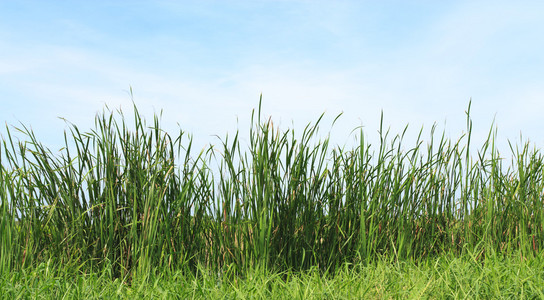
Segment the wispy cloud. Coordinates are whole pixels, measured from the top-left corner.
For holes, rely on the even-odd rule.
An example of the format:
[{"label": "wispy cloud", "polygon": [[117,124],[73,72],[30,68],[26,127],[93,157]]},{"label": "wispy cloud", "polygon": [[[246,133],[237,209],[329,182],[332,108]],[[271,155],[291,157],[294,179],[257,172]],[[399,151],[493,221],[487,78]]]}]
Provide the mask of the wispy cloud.
[{"label": "wispy cloud", "polygon": [[378,4],[346,1],[316,5],[308,1],[212,2],[185,4],[164,0],[157,5],[127,7],[101,2],[94,7],[51,5],[41,15],[39,7],[22,6],[3,10],[12,14],[19,9],[24,12],[0,21],[0,90],[3,108],[0,118],[11,123],[18,120],[32,124],[48,139],[54,140],[56,116],[63,116],[84,126],[92,126],[92,116],[104,106],[130,108],[129,86],[134,87],[136,103],[147,115],[164,108],[164,122],[172,129],[176,123],[206,140],[212,135],[235,129],[237,117],[241,126],[248,126],[251,109],[257,106],[259,94],[263,93],[265,113],[287,126],[293,121],[300,128],[324,112],[332,119],[342,111],[344,116],[337,129],[347,135],[354,126],[363,125],[371,133],[377,131],[381,110],[395,133],[408,123],[417,128],[447,121],[447,131],[456,137],[465,127],[464,111],[471,97],[476,130],[483,138],[495,116],[500,130],[505,138],[516,139],[520,131],[542,145],[544,141],[539,134],[544,128],[539,121],[544,96],[542,68],[544,42],[537,38],[544,29],[544,23],[538,13],[543,8],[540,4],[473,1],[440,4],[395,2]]}]

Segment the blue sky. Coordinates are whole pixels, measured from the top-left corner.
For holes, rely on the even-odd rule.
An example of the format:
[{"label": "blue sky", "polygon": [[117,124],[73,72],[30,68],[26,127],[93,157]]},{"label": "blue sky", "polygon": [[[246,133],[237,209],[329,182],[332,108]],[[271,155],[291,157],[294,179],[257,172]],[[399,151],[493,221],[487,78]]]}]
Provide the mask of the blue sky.
[{"label": "blue sky", "polygon": [[465,111],[471,97],[475,136],[480,140],[486,135],[495,117],[501,152],[508,152],[506,140],[518,142],[520,132],[539,147],[543,147],[544,76],[544,2],[514,1],[264,1],[0,1],[0,120],[9,124],[23,123],[31,126],[40,139],[54,148],[61,144],[65,123],[57,117],[64,117],[84,129],[92,128],[94,115],[107,105],[130,113],[132,104],[128,91],[132,86],[135,101],[141,112],[149,118],[162,109],[165,129],[177,133],[177,124],[183,129],[194,134],[199,143],[217,143],[216,134],[223,137],[226,132],[247,131],[252,108],[258,105],[259,95],[263,93],[263,110],[281,127],[299,130],[325,112],[322,134],[328,132],[330,122],[338,113],[345,112],[333,130],[333,142],[345,144],[351,130],[361,124],[371,140],[378,129],[381,110],[392,133],[399,133],[408,122],[414,137],[423,124],[428,130],[435,122],[452,138],[457,138],[465,129]]}]

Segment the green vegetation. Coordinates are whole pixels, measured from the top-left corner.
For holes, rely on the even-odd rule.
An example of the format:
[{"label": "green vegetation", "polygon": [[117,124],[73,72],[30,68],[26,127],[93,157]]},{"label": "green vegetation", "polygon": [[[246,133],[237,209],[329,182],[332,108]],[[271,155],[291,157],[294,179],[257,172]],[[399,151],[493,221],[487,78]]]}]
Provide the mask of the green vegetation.
[{"label": "green vegetation", "polygon": [[[74,124],[65,135],[65,146],[58,155],[44,147],[27,127],[7,129],[0,145],[0,271],[3,290],[22,296],[30,285],[77,297],[68,287],[85,292],[93,285],[105,286],[104,295],[123,291],[140,295],[170,290],[178,281],[198,291],[178,291],[185,297],[197,293],[243,293],[258,296],[277,291],[291,297],[290,284],[295,298],[302,298],[304,291],[316,289],[316,297],[349,295],[350,291],[377,297],[416,296],[420,293],[434,297],[446,296],[489,295],[505,291],[502,285],[511,284],[516,288],[506,294],[520,296],[524,289],[534,296],[542,297],[542,249],[544,245],[543,156],[527,144],[511,148],[513,159],[507,167],[494,144],[496,131],[490,130],[488,138],[478,150],[476,160],[471,155],[471,135],[470,104],[467,113],[467,133],[454,142],[436,134],[433,126],[428,144],[423,142],[421,130],[414,146],[406,150],[402,140],[406,132],[391,138],[380,123],[380,143],[376,147],[367,143],[361,129],[355,149],[330,146],[328,139],[317,140],[319,120],[307,126],[301,135],[274,128],[270,119],[261,120],[260,107],[253,115],[247,149],[241,145],[237,135],[223,139],[220,151],[210,147],[194,155],[191,137],[181,131],[176,137],[162,131],[157,115],[149,128],[134,107],[134,127],[129,127],[122,112],[105,112],[95,118],[95,129],[82,133]],[[362,285],[344,286],[339,279],[369,282]],[[158,290],[138,289],[142,281]],[[25,140],[16,140],[12,134],[13,129],[24,136]],[[35,278],[39,272],[45,272],[37,284]],[[436,284],[444,284],[443,290],[437,290]],[[250,287],[260,283],[267,287]],[[468,288],[477,281],[480,286]]]},{"label": "green vegetation", "polygon": [[520,260],[518,256],[507,259],[486,259],[483,265],[473,254],[460,257],[445,255],[417,266],[410,261],[396,262],[383,258],[376,259],[370,265],[353,267],[345,266],[332,274],[323,274],[319,270],[311,269],[301,273],[289,272],[269,272],[262,270],[253,270],[244,278],[235,277],[231,280],[224,280],[215,274],[199,269],[196,273],[170,272],[155,273],[145,278],[135,279],[130,286],[120,279],[112,279],[108,269],[98,273],[74,276],[66,273],[56,272],[45,263],[28,271],[13,272],[0,277],[0,290],[4,299],[107,299],[122,298],[135,299],[327,299],[525,299],[544,299],[544,260],[535,258]]}]

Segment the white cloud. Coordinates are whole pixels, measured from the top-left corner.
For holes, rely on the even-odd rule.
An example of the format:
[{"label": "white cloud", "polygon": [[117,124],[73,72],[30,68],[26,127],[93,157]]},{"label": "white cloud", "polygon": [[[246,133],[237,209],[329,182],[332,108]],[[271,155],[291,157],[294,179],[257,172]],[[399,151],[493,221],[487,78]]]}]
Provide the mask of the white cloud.
[{"label": "white cloud", "polygon": [[[312,8],[312,16],[305,19],[308,26],[319,21],[319,27],[333,35],[337,46],[317,56],[310,48],[288,48],[279,54],[273,50],[252,54],[248,51],[237,57],[225,55],[223,65],[201,65],[208,56],[199,56],[191,66],[191,54],[176,52],[186,44],[196,43],[188,37],[176,37],[170,33],[141,40],[125,47],[141,47],[143,62],[134,56],[123,57],[115,45],[108,45],[117,50],[71,46],[29,44],[5,47],[0,62],[0,78],[21,96],[23,104],[11,110],[9,118],[2,114],[3,119],[13,120],[12,115],[34,125],[45,135],[61,136],[52,125],[58,116],[64,116],[85,128],[92,126],[92,118],[106,103],[112,108],[122,106],[125,112],[130,111],[132,105],[126,90],[132,85],[137,106],[147,116],[164,108],[164,124],[173,130],[178,121],[182,128],[198,135],[202,143],[215,141],[210,135],[235,131],[238,117],[242,132],[248,127],[252,108],[257,107],[259,94],[263,93],[263,111],[285,127],[290,127],[293,120],[299,134],[306,123],[315,121],[323,111],[331,121],[339,112],[344,112],[335,132],[343,136],[337,139],[340,144],[354,127],[363,124],[368,135],[374,135],[379,125],[380,113],[383,108],[386,125],[391,125],[393,134],[400,133],[406,123],[411,123],[412,132],[416,133],[423,124],[429,129],[435,121],[440,124],[447,120],[447,132],[455,139],[465,127],[465,110],[471,96],[473,100],[473,117],[479,136],[485,136],[496,113],[499,130],[509,137],[519,129],[536,135],[543,127],[536,121],[542,108],[542,77],[531,84],[521,84],[510,74],[493,72],[494,68],[508,71],[508,66],[496,65],[506,55],[517,55],[516,51],[489,52],[495,47],[510,45],[497,37],[513,26],[522,27],[531,24],[542,27],[542,23],[536,19],[537,13],[519,6],[501,4],[496,6],[464,4],[442,17],[436,18],[426,29],[418,28],[417,40],[400,43],[385,54],[372,47],[372,41],[354,28],[353,19],[341,17],[349,11],[349,5],[325,18],[327,11]],[[338,47],[353,46],[348,52]],[[323,123],[323,131],[328,130],[328,124]],[[334,63],[341,55],[342,63]],[[99,39],[101,34],[95,33],[94,38]],[[154,66],[153,59],[161,61]]]}]

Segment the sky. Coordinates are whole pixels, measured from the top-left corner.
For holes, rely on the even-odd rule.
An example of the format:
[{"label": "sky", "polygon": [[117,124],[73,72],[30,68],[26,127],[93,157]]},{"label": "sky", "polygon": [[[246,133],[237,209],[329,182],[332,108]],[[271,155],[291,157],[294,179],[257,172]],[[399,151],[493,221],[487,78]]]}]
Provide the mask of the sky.
[{"label": "sky", "polygon": [[[466,131],[466,111],[470,100],[475,146],[486,137],[494,121],[498,129],[497,144],[501,152],[509,153],[508,140],[519,144],[520,134],[538,147],[544,147],[544,71],[544,1],[280,1],[0,1],[0,121],[9,126],[23,124],[31,127],[40,140],[53,149],[61,148],[67,124],[58,117],[65,118],[83,130],[92,129],[95,115],[107,107],[131,114],[133,101],[148,120],[162,111],[162,124],[167,131],[176,134],[179,128],[194,135],[196,145],[219,144],[218,138],[240,130],[243,137],[249,129],[251,110],[258,107],[261,93],[263,113],[284,129],[290,128],[300,135],[305,125],[325,113],[320,133],[331,134],[332,142],[343,145],[353,140],[352,130],[361,125],[369,141],[376,141],[382,111],[385,125],[396,135],[409,123],[409,137],[415,137],[423,125],[426,134],[434,124],[453,140]],[[331,130],[331,122],[339,113],[344,113]]]}]

